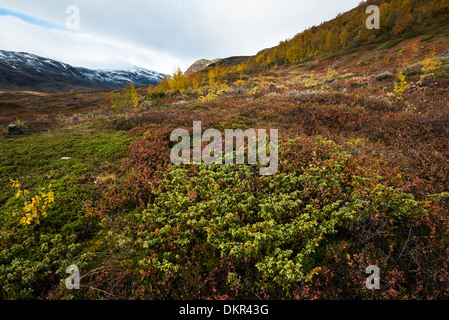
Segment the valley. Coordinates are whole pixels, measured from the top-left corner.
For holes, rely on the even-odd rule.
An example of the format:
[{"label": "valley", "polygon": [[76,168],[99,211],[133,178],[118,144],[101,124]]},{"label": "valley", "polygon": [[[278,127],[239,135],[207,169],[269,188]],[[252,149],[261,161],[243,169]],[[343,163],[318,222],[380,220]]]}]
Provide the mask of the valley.
[{"label": "valley", "polygon": [[[359,21],[352,16],[364,11],[364,5],[254,56],[198,61],[187,74],[178,69],[153,85],[126,85],[110,89],[100,88],[48,93],[24,88],[18,91],[4,88],[0,92],[0,125],[4,133],[12,123],[25,132],[14,137],[0,136],[0,295],[1,299],[232,300],[316,300],[395,300],[446,299],[449,295],[448,251],[449,241],[449,91],[449,21],[443,12],[414,1],[413,12],[427,17],[414,27],[397,23],[375,36],[348,28]],[[179,128],[193,136],[195,123],[201,121],[202,130],[215,129],[223,134],[230,129],[276,129],[279,133],[279,161],[275,175],[260,176],[261,163],[229,164],[173,164],[169,156],[176,142],[169,137]],[[68,265],[79,266],[81,289],[69,291],[63,283]],[[344,27],[361,37],[333,43],[319,40]],[[368,290],[366,269],[374,265],[381,270],[380,289]]]}]

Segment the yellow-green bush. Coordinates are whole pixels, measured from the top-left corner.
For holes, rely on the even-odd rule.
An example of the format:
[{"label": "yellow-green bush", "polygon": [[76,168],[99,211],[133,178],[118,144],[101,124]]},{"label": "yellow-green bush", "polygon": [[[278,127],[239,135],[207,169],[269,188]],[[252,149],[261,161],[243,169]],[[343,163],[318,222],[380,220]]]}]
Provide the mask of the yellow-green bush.
[{"label": "yellow-green bush", "polygon": [[141,97],[138,95],[134,84],[130,83],[130,84],[124,87],[125,93],[121,94],[120,92],[112,92],[110,93],[112,104],[112,108],[119,110],[123,110],[128,108],[136,112],[140,111],[141,107],[140,102]]},{"label": "yellow-green bush", "polygon": [[17,191],[14,198],[20,200],[23,205],[19,212],[13,212],[13,216],[18,215],[21,217],[20,224],[25,225],[30,225],[35,226],[40,224],[40,219],[47,217],[47,211],[54,203],[54,194],[51,189],[51,183],[47,190],[42,190],[36,195],[32,196],[28,190],[20,188],[22,187],[18,180],[12,180],[11,178],[12,186],[17,189]]}]

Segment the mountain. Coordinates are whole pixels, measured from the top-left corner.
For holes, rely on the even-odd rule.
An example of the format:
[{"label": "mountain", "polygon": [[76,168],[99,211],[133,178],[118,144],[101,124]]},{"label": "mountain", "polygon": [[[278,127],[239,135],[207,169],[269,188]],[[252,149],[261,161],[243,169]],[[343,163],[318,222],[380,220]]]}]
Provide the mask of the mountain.
[{"label": "mountain", "polygon": [[235,56],[222,59],[218,58],[219,59],[210,60],[202,59],[197,61],[190,66],[185,73],[186,76],[190,76],[194,74],[204,70],[208,70],[215,67],[229,67],[241,65],[251,58],[250,56]]},{"label": "mountain", "polygon": [[24,90],[46,92],[61,92],[73,90],[112,89],[121,87],[131,82],[136,86],[156,85],[166,75],[161,73],[137,67],[134,67],[130,70],[93,70],[85,68],[75,67],[58,61],[28,53],[20,52],[15,52],[0,50],[0,88],[16,90]]},{"label": "mountain", "polygon": [[[307,29],[291,38],[283,41],[277,46],[259,51],[257,55],[252,57],[246,62],[248,66],[252,66],[254,71],[258,68],[272,67],[278,65],[291,65],[300,64],[318,58],[322,60],[333,57],[344,56],[361,49],[389,49],[407,40],[422,36],[420,41],[426,42],[440,35],[448,36],[449,16],[449,0],[368,0],[362,2],[355,8],[339,15],[333,19]],[[367,8],[371,5],[376,5],[381,13],[379,19],[380,29],[367,29],[366,24],[371,16],[367,12]],[[437,47],[436,50],[443,49]]]},{"label": "mountain", "polygon": [[[441,57],[448,56],[446,39],[449,35],[449,0],[369,0],[360,2],[358,6],[344,13],[339,14],[333,19],[311,27],[297,34],[293,38],[282,41],[277,46],[261,50],[255,55],[248,57],[232,57],[219,60],[213,63],[206,60],[206,65],[201,60],[188,69],[196,72],[185,73],[190,76],[200,73],[197,77],[207,77],[208,73],[216,67],[227,69],[220,71],[221,76],[235,72],[234,66],[241,64],[246,73],[256,73],[266,70],[275,69],[279,66],[299,66],[312,61],[323,62],[322,65],[326,65],[326,61],[334,60],[340,58],[346,60],[345,64],[355,60],[347,59],[349,55],[358,52],[363,56],[365,49],[370,52],[379,51],[386,51],[394,47],[398,52],[411,41],[415,41],[415,47],[411,49],[414,54],[429,55],[433,50]],[[372,5],[377,6],[382,14],[379,18],[380,29],[368,29],[366,24],[371,16],[367,12],[367,8]],[[432,47],[425,45],[431,42],[435,42]],[[381,62],[374,56],[369,59]],[[386,67],[384,63],[376,67]],[[365,63],[369,66],[374,63]]]},{"label": "mountain", "polygon": [[200,71],[204,69],[210,65],[215,63],[221,60],[221,59],[208,60],[206,59],[201,59],[192,64],[186,71],[185,74],[188,76],[195,73]]}]

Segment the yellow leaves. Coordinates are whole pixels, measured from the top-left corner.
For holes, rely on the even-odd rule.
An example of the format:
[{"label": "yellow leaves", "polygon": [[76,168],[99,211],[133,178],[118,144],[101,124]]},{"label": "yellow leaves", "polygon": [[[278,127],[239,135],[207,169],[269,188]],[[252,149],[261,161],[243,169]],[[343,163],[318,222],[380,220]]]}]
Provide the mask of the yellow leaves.
[{"label": "yellow leaves", "polygon": [[25,225],[32,225],[30,224],[39,225],[40,223],[40,222],[38,218],[37,214],[28,214],[21,218],[20,223],[20,224]]},{"label": "yellow leaves", "polygon": [[35,203],[34,199],[33,199],[32,203],[29,204],[24,206],[23,209],[24,212],[29,212],[33,211],[34,208],[35,210]]},{"label": "yellow leaves", "polygon": [[394,91],[397,96],[398,99],[402,101],[403,99],[403,94],[409,87],[402,69],[399,69],[397,74],[396,75],[399,81],[394,83]]},{"label": "yellow leaves", "polygon": [[48,203],[54,203],[54,193],[50,191],[50,192],[47,193],[47,199]]},{"label": "yellow leaves", "polygon": [[23,195],[23,191],[19,189],[15,195],[14,197],[17,199],[18,198]]},{"label": "yellow leaves", "polygon": [[314,80],[315,75],[313,71],[310,75],[310,78],[309,78],[305,81],[304,86],[306,88],[313,87],[319,84],[319,82]]},{"label": "yellow leaves", "polygon": [[318,275],[322,268],[321,267],[317,267],[315,268],[309,272],[305,281],[306,283],[308,282],[312,282],[313,277],[316,275]]},{"label": "yellow leaves", "polygon": [[177,67],[175,69],[171,78],[170,85],[171,89],[178,90],[184,90],[188,85],[189,80],[187,76],[182,72],[181,68]]},{"label": "yellow leaves", "polygon": [[14,197],[16,199],[22,198],[23,203],[23,207],[21,209],[21,213],[13,212],[12,215],[14,216],[18,215],[22,215],[20,222],[21,225],[40,225],[40,217],[47,217],[47,210],[54,202],[54,192],[51,191],[51,183],[47,192],[42,191],[37,195],[34,196],[29,199],[29,195],[30,193],[26,190],[22,190],[20,183],[16,180],[9,180],[13,183],[13,187],[15,187],[18,189]]},{"label": "yellow leaves", "polygon": [[12,183],[12,187],[18,188],[22,187],[21,186],[18,180],[16,180],[10,179],[10,180]]},{"label": "yellow leaves", "polygon": [[241,87],[245,86],[245,81],[244,81],[240,79],[236,81],[235,80],[234,85],[237,87]]},{"label": "yellow leaves", "polygon": [[130,86],[129,91],[130,89],[130,98],[132,103],[133,109],[133,111],[137,112],[140,111],[141,107],[141,105],[140,104],[139,106],[140,98],[137,93],[134,85],[131,82]]},{"label": "yellow leaves", "polygon": [[237,72],[240,73],[244,71],[245,70],[245,66],[242,64],[240,65],[238,65],[236,69]]},{"label": "yellow leaves", "polygon": [[327,69],[327,73],[326,77],[329,81],[330,80],[337,76],[338,74],[338,73],[334,68],[330,67]]},{"label": "yellow leaves", "polygon": [[440,66],[440,61],[437,60],[435,54],[435,48],[433,48],[431,53],[428,58],[422,61],[423,66],[423,70],[426,74],[427,75],[431,74],[432,71],[436,69]]},{"label": "yellow leaves", "polygon": [[209,84],[214,87],[218,87],[220,85],[223,78],[225,74],[225,69],[221,67],[214,67],[209,71],[208,76],[209,80]]},{"label": "yellow leaves", "polygon": [[112,108],[119,110],[123,109],[125,107],[131,107],[133,111],[137,112],[140,111],[141,107],[140,102],[141,97],[138,95],[135,87],[133,83],[130,83],[126,88],[126,92],[122,95],[120,92],[114,93],[113,92],[110,94],[112,103]]}]

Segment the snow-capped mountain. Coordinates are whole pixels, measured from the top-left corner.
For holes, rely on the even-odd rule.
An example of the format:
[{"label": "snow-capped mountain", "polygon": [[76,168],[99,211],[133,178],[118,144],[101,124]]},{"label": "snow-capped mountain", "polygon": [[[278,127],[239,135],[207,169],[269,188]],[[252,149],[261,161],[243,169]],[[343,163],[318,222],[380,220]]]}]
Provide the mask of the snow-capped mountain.
[{"label": "snow-capped mountain", "polygon": [[54,60],[27,53],[6,51],[0,50],[0,88],[19,90],[27,90],[49,92],[60,92],[72,90],[105,89],[111,89],[120,88],[131,82],[137,87],[157,84],[166,75],[161,73],[137,67],[135,67],[130,70],[93,70],[85,68],[76,67]]}]

